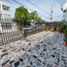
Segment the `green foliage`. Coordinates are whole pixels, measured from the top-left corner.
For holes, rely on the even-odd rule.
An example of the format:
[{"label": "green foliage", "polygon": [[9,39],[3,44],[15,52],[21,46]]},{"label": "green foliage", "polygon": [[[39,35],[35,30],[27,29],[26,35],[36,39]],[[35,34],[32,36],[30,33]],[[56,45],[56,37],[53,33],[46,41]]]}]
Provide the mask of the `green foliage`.
[{"label": "green foliage", "polygon": [[67,37],[67,25],[64,25],[64,32]]},{"label": "green foliage", "polygon": [[34,11],[30,13],[30,17],[32,21],[33,19],[33,22],[40,22],[44,21],[40,18],[42,17],[39,17],[36,11]]},{"label": "green foliage", "polygon": [[65,24],[64,23],[60,23],[59,26],[60,29],[64,30],[65,28]]},{"label": "green foliage", "polygon": [[65,40],[63,40],[67,42],[67,24],[61,23],[60,25],[60,29],[63,30],[63,31],[65,35]]},{"label": "green foliage", "polygon": [[30,13],[29,14],[28,9],[23,6],[16,8],[14,20],[20,28],[25,27],[29,25],[30,25],[32,19],[33,21],[34,22],[42,22],[44,21],[40,18],[42,17],[39,17],[36,11],[34,11]]},{"label": "green foliage", "polygon": [[22,6],[18,8],[16,8],[15,16],[15,20],[18,25],[22,27],[23,26],[29,25],[30,23],[30,18],[28,10],[23,6]]}]

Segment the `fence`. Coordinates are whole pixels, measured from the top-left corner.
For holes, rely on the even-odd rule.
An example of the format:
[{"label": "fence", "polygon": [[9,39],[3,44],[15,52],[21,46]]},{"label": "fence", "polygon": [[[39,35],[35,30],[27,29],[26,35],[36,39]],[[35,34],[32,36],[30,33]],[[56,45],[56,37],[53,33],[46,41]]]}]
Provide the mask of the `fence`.
[{"label": "fence", "polygon": [[17,30],[17,28],[15,24],[14,25],[13,20],[12,22],[10,18],[9,20],[7,19],[1,19],[0,22],[0,45],[6,44],[13,41],[17,40],[22,38],[22,32]]},{"label": "fence", "polygon": [[25,28],[21,31],[17,30],[17,26],[15,25],[14,24],[11,20],[1,19],[0,22],[0,45],[6,44],[10,42],[18,40],[24,37],[28,36],[32,34],[34,34],[38,32],[44,31],[44,26],[40,25],[42,26],[38,26],[30,28]]},{"label": "fence", "polygon": [[37,27],[33,27],[30,29],[26,29],[26,35],[27,33],[26,37],[27,36],[40,32],[45,30],[45,26],[35,26]]}]

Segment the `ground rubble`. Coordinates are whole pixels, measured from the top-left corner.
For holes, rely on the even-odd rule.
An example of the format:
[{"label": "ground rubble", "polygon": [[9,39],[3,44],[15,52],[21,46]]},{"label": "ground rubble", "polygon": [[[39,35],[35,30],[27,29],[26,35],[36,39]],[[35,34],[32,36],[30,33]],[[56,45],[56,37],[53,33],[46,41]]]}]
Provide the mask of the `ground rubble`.
[{"label": "ground rubble", "polygon": [[[18,41],[14,43],[11,43],[9,46],[7,43],[8,47],[6,46],[1,46],[4,47],[7,51],[8,55],[5,55],[9,58],[7,59],[15,60],[13,64],[15,63],[18,67],[67,67],[67,47],[64,46],[64,40],[63,42],[64,36],[64,35],[57,32],[43,32],[33,35],[29,36],[26,38]],[[17,64],[17,62],[18,61],[21,63]],[[20,59],[21,57],[22,61]]]}]

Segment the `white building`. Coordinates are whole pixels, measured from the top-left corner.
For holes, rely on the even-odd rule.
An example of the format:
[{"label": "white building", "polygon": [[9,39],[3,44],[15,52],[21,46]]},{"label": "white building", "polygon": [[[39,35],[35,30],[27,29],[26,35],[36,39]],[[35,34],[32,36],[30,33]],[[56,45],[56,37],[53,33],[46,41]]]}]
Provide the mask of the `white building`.
[{"label": "white building", "polygon": [[64,4],[63,5],[61,9],[63,11],[64,15],[63,15],[64,17],[64,21],[67,22],[67,2]]},{"label": "white building", "polygon": [[11,17],[11,13],[10,6],[8,2],[0,1],[0,32],[15,31],[16,30],[15,26],[16,27],[14,23],[12,22]]}]

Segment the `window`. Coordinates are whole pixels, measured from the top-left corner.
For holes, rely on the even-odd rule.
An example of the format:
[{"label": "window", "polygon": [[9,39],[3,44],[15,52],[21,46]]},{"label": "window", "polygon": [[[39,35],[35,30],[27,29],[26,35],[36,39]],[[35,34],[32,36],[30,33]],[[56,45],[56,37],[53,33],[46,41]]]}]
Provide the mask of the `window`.
[{"label": "window", "polygon": [[3,5],[2,6],[3,10],[9,11],[9,6]]},{"label": "window", "polygon": [[65,10],[62,12],[66,13],[66,10]]}]

